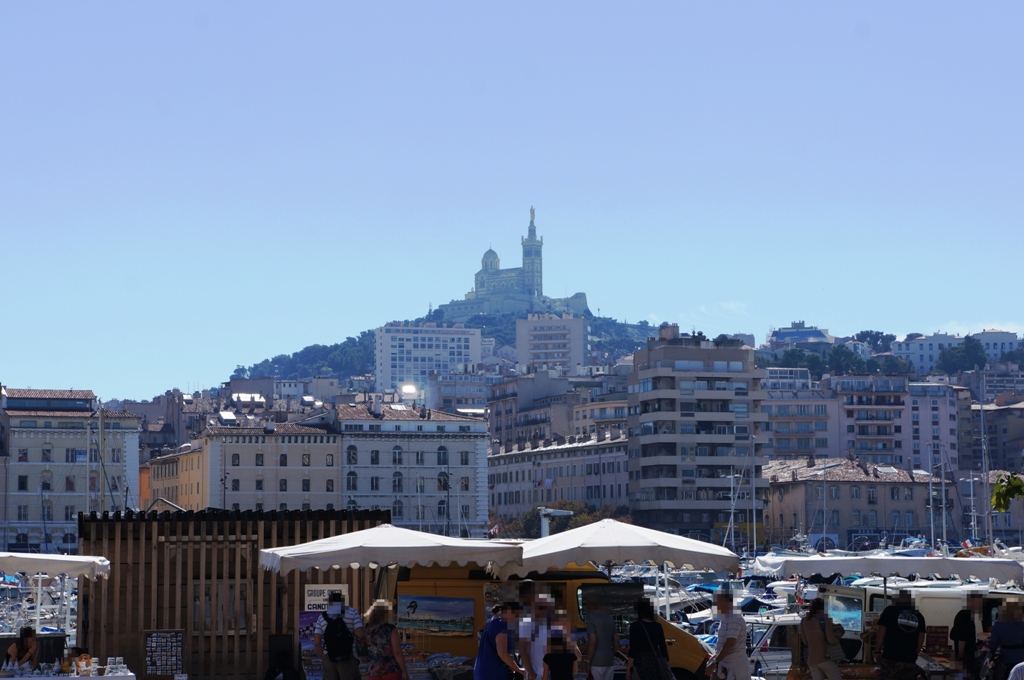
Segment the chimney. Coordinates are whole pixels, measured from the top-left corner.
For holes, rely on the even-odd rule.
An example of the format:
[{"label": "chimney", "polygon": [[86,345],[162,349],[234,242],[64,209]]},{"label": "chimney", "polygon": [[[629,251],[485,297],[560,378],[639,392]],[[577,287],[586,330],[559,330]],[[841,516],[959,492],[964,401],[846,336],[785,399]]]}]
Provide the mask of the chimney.
[{"label": "chimney", "polygon": [[679,328],[678,324],[673,324],[663,323],[659,328],[659,340],[670,340],[679,338]]},{"label": "chimney", "polygon": [[610,432],[610,439],[617,439],[621,437],[621,429],[616,426],[612,426]]},{"label": "chimney", "polygon": [[798,481],[798,477],[797,472],[796,470],[791,470],[791,481],[795,482]]},{"label": "chimney", "polygon": [[605,440],[606,433],[604,428],[600,428],[597,432],[597,441],[600,442]]}]

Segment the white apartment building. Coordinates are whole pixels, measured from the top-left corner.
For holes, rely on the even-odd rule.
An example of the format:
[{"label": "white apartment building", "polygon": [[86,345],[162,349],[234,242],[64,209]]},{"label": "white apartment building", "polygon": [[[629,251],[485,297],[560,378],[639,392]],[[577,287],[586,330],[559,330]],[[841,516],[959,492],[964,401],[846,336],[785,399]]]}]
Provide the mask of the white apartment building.
[{"label": "white apartment building", "polygon": [[0,452],[3,462],[5,503],[3,521],[5,551],[77,553],[78,512],[121,511],[138,508],[139,417],[126,412],[103,410],[92,391],[3,388],[0,392]]},{"label": "white apartment building", "polygon": [[1024,340],[1019,339],[1016,333],[992,329],[986,329],[972,336],[979,341],[984,349],[987,357],[990,363],[997,363],[1001,358],[1003,353],[1015,350],[1024,346]]},{"label": "white apartment building", "polygon": [[866,461],[878,464],[894,464],[908,469],[912,469],[912,463],[921,463],[911,459],[911,420],[907,415],[908,380],[904,377],[843,375],[839,376],[823,376],[818,388],[832,390],[837,394],[840,411],[839,427],[844,455],[853,454]]},{"label": "white apartment building", "polygon": [[963,337],[957,335],[937,332],[931,335],[911,339],[907,338],[891,344],[891,353],[895,356],[911,363],[920,374],[926,374],[934,370],[942,349],[958,345],[963,342]]},{"label": "white apartment building", "polygon": [[564,443],[532,446],[526,444],[502,449],[488,457],[488,485],[491,508],[505,520],[520,518],[533,507],[563,500],[582,502],[597,509],[607,504],[615,506],[628,504],[627,436],[614,430],[607,438],[604,432],[595,435],[569,436]]},{"label": "white apartment building", "polygon": [[754,352],[734,339],[718,344],[700,337],[680,336],[677,324],[661,326],[658,339],[649,339],[645,347],[634,353],[634,370],[628,378],[629,493],[632,518],[639,525],[707,540],[721,541],[734,525],[737,543],[750,536],[762,516],[758,501],[764,498],[768,482],[760,477],[764,461],[762,428],[768,417],[759,411],[764,396],[759,387],[766,374],[754,366]]},{"label": "white apartment building", "polygon": [[945,384],[921,383],[910,383],[909,388],[912,468],[930,470],[941,464],[948,470],[971,469],[971,400],[969,390],[964,387]]},{"label": "white apartment building", "polygon": [[542,314],[530,314],[527,319],[516,320],[516,362],[531,370],[542,370],[563,367],[566,375],[577,375],[576,367],[582,367],[586,362],[586,357],[590,347],[588,340],[590,327],[586,318],[574,316],[570,313],[556,314],[546,313]]},{"label": "white apartment building", "polygon": [[470,329],[459,323],[449,325],[430,322],[421,324],[409,324],[401,322],[392,322],[375,330],[375,388],[378,393],[398,390],[405,384],[414,384],[419,391],[425,388],[430,371],[446,373],[464,364],[475,365],[481,361],[481,342],[480,329]]},{"label": "white apartment building", "polygon": [[832,390],[815,389],[794,391],[782,390],[765,390],[765,397],[760,406],[760,412],[769,418],[761,428],[768,435],[762,451],[769,459],[806,459],[810,456],[821,458],[838,456],[842,453],[841,434],[839,428],[840,404]]},{"label": "white apartment building", "polygon": [[486,420],[424,409],[415,410],[404,404],[377,403],[335,406],[335,430],[340,433],[345,476],[342,498],[345,507],[364,509],[392,509],[392,524],[428,532],[480,538],[487,536],[488,524],[487,470],[488,436]]}]

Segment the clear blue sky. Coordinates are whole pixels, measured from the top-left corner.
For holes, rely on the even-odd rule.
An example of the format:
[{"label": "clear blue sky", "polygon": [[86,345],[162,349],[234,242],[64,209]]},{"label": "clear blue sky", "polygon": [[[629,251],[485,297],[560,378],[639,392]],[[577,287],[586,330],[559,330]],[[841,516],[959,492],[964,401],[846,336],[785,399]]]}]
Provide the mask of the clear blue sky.
[{"label": "clear blue sky", "polygon": [[769,327],[801,318],[843,335],[867,328],[896,332],[965,331],[995,326],[1024,331],[1021,235],[1024,231],[1024,5],[1018,2],[962,3],[436,3],[7,3],[0,4],[0,242],[3,289],[0,382],[15,386],[91,388],[104,397],[146,398],[174,386],[216,385],[240,365],[315,343],[332,343],[392,319],[413,318],[469,290],[483,251],[492,245],[506,266],[517,266],[531,204],[545,242],[545,293],[587,292],[593,311],[625,320],[674,321],[709,333],[749,331],[762,340]]}]

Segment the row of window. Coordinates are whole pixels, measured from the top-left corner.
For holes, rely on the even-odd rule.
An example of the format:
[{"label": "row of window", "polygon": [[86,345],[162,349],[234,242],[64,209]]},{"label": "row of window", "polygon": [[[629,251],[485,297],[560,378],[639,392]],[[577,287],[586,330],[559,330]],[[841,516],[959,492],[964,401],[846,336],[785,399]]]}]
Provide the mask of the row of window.
[{"label": "row of window", "polygon": [[[45,472],[40,477],[40,490],[46,492],[52,491],[56,490],[54,483],[52,474]],[[73,475],[67,475],[65,479],[63,490],[68,492],[72,492],[76,491],[77,483],[77,478]],[[29,475],[19,475],[17,478],[17,491],[29,491]],[[99,491],[99,479],[98,475],[94,474],[89,476],[89,491],[94,492]],[[109,486],[112,491],[117,491],[119,487],[119,476],[111,476],[109,479]]]},{"label": "row of window", "polygon": [[606,485],[594,485],[525,490],[516,490],[491,493],[490,500],[492,507],[525,503],[551,502],[561,500],[586,501],[621,499],[625,498],[622,484],[610,484]]},{"label": "row of window", "polygon": [[[42,503],[41,520],[46,521],[53,521],[53,505],[48,501]],[[30,505],[17,505],[17,517],[18,521],[29,521]],[[64,508],[64,517],[65,521],[77,521],[77,516],[76,505],[66,505]]]},{"label": "row of window", "polygon": [[[770,421],[763,424],[762,430],[766,432],[774,431],[781,434],[798,433],[810,433],[812,430],[812,421],[798,421],[794,423],[787,421],[774,422]],[[813,431],[818,432],[828,431],[828,421],[813,421]]]},{"label": "row of window", "polygon": [[[350,466],[359,465],[359,450],[354,446],[350,446],[346,451],[346,464]],[[449,453],[446,447],[439,447],[436,453],[436,466],[449,466]],[[405,453],[401,447],[396,446],[391,452],[391,465],[402,465]],[[369,453],[369,465],[381,465],[381,451],[372,449]],[[413,452],[416,466],[426,465],[426,452],[417,451]],[[471,465],[471,456],[469,451],[461,451],[459,455],[459,464],[465,466]],[[300,457],[301,466],[310,468],[313,454],[303,453]],[[289,454],[283,453],[278,455],[278,467],[288,467]],[[261,453],[254,453],[254,466],[264,466],[265,454]],[[231,465],[237,467],[241,465],[242,454],[234,453],[231,457]],[[330,467],[334,466],[334,454],[325,454],[325,466]]]},{"label": "row of window", "polygon": [[[326,443],[330,444],[337,443],[337,436],[325,435],[282,435],[278,436],[269,436],[269,443],[276,444],[306,444],[317,443],[322,444]],[[222,443],[268,443],[268,437],[265,435],[226,435],[221,437]]]},{"label": "row of window", "polygon": [[[774,415],[783,417],[796,416],[811,416],[812,412],[811,405],[768,405],[762,404],[760,408],[761,413],[769,415]],[[828,409],[826,404],[817,404],[813,406],[813,416],[828,416]]]},{"label": "row of window", "polygon": [[[903,500],[913,500],[914,494],[914,487],[907,486],[901,487],[893,484],[889,489],[890,499],[894,501]],[[849,488],[850,500],[861,500],[861,486],[852,484]],[[877,502],[878,494],[876,486],[868,486],[866,490],[868,502]],[[830,499],[837,501],[840,497],[840,486],[831,484],[828,491]],[[815,485],[815,499],[824,500],[825,493],[823,485]],[[778,500],[782,501],[786,495],[784,489],[780,488],[777,492]]]},{"label": "row of window", "polygon": [[[85,424],[81,421],[56,421],[56,423],[49,421],[43,421],[42,427],[45,429],[55,428],[60,429],[85,429]],[[32,420],[20,420],[17,427],[24,428],[39,428],[38,421]],[[121,429],[121,422],[112,422],[104,422],[104,429]]]},{"label": "row of window", "polygon": [[[24,546],[30,543],[30,538],[28,533],[17,533],[15,539],[15,543],[20,544]],[[77,543],[77,536],[73,533],[66,533],[60,538],[64,544],[73,544]],[[55,542],[51,536],[47,536],[47,542],[51,543]]]},{"label": "row of window", "polygon": [[623,469],[623,461],[615,461],[611,462],[604,462],[558,466],[549,466],[543,471],[536,467],[530,471],[532,476],[525,471],[516,470],[505,472],[488,474],[488,485],[499,483],[514,483],[524,481],[536,481],[541,474],[546,479],[551,479],[569,477],[574,477],[580,474],[593,475],[621,473]]},{"label": "row of window", "polygon": [[[850,512],[850,523],[846,526],[857,527],[878,527],[878,514],[876,510],[863,511],[855,509]],[[917,528],[916,515],[914,511],[903,511],[893,510],[889,516],[889,523],[884,526],[896,528],[900,527],[909,528]],[[840,527],[840,514],[838,510],[830,510],[827,525],[831,527]],[[817,510],[812,525],[808,529],[823,526],[824,518],[824,510]],[[793,513],[791,527],[795,529],[800,528],[798,513]],[[785,527],[785,515],[781,512],[778,516],[780,529]],[[766,526],[771,527],[771,516],[766,513],[765,520]]]},{"label": "row of window", "polygon": [[[91,448],[88,452],[84,449],[65,448],[65,463],[92,462],[99,463],[99,448]],[[26,448],[19,448],[17,452],[17,461],[23,463],[33,462],[30,457],[30,450]],[[108,462],[121,463],[121,448],[116,448],[108,449]],[[42,448],[39,462],[45,463],[54,462],[52,448]]]},{"label": "row of window", "polygon": [[[413,505],[414,520],[448,520],[448,505],[446,500],[440,500],[437,505],[437,514],[433,515],[433,508],[422,504]],[[392,519],[404,519],[404,503],[400,500],[395,500],[391,506]],[[470,505],[460,505],[460,516],[462,520],[470,520]],[[360,509],[358,502],[350,498],[345,507],[350,511],[355,511]],[[301,504],[302,511],[311,511],[311,503],[305,502]],[[264,511],[265,507],[262,502],[256,502],[255,511]],[[283,502],[278,504],[278,509],[282,511],[288,511],[288,504]],[[241,503],[232,503],[232,510],[241,511]],[[325,510],[334,510],[334,503],[326,503]],[[375,510],[382,509],[381,505],[373,505],[368,509]]]},{"label": "row of window", "polygon": [[810,451],[814,449],[828,448],[828,437],[824,438],[769,438],[766,445],[769,448],[773,448],[777,451]]},{"label": "row of window", "polygon": [[[404,493],[404,475],[400,472],[394,472],[391,479],[391,489],[393,493]],[[359,491],[359,476],[355,471],[346,474],[346,491]],[[449,476],[444,472],[440,472],[436,479],[437,491],[447,491],[449,487]],[[378,476],[370,476],[369,481],[369,491],[380,491],[382,478]],[[426,492],[426,478],[417,476],[415,484],[415,492],[420,493]],[[459,479],[459,491],[470,492],[470,478],[464,476]],[[301,492],[311,492],[312,479],[306,478],[301,480]],[[286,478],[278,479],[278,491],[283,492],[288,492],[288,482]],[[231,479],[231,491],[242,491],[242,480]],[[325,491],[329,493],[334,492],[335,488],[334,479],[325,479]],[[264,481],[261,477],[255,480],[255,491],[264,491]]]}]

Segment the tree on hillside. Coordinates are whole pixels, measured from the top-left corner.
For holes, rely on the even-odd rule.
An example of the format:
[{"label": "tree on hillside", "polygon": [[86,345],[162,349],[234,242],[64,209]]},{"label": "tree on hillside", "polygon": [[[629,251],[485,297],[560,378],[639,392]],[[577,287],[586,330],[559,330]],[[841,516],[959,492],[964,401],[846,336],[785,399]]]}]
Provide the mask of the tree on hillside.
[{"label": "tree on hillside", "polygon": [[864,360],[845,345],[835,345],[829,353],[827,361],[829,370],[836,374],[854,374],[866,372],[866,364]]},{"label": "tree on hillside", "polygon": [[893,334],[887,334],[881,331],[865,330],[857,333],[854,337],[857,341],[863,342],[871,346],[873,353],[880,353],[889,352],[891,348],[891,344],[897,337]]},{"label": "tree on hillside", "polygon": [[914,374],[916,371],[913,365],[908,361],[892,355],[889,355],[882,358],[879,369],[880,372],[886,375],[903,375]]},{"label": "tree on hillside", "polygon": [[1000,362],[1011,362],[1020,364],[1024,364],[1024,348],[1020,348],[1002,353],[1000,358]]},{"label": "tree on hillside", "polygon": [[939,358],[936,364],[936,369],[949,375],[978,368],[983,368],[987,362],[987,357],[981,342],[971,335],[967,335],[961,344],[944,348],[940,351]]}]

